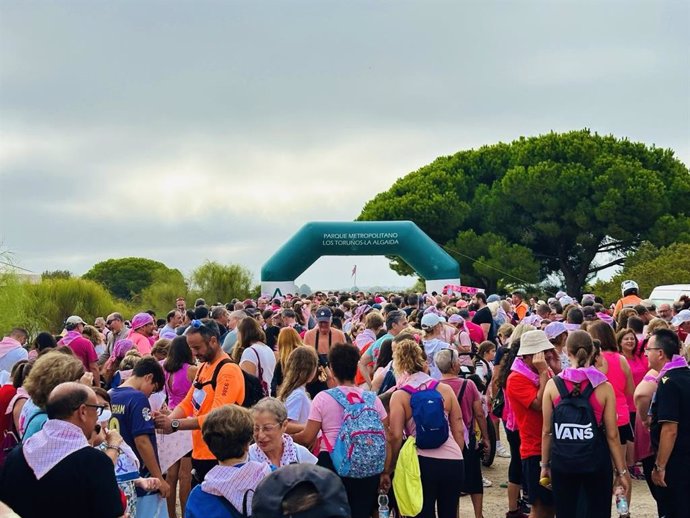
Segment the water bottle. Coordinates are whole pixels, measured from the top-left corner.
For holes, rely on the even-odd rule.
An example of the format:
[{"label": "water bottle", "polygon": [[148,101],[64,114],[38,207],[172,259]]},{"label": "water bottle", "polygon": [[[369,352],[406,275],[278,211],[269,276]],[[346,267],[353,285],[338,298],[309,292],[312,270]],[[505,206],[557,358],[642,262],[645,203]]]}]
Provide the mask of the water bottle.
[{"label": "water bottle", "polygon": [[625,496],[625,492],[622,486],[618,486],[615,493],[616,501],[616,509],[620,515],[626,515],[629,510],[627,500]]},{"label": "water bottle", "polygon": [[379,505],[378,510],[379,518],[390,518],[389,500],[387,494],[381,493],[378,497],[378,503]]}]

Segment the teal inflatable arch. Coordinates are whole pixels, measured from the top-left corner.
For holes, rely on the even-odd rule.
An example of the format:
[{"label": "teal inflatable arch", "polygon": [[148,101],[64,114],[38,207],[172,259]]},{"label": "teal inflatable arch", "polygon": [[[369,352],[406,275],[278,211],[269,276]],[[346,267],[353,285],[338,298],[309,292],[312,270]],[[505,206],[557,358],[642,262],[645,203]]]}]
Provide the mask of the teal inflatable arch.
[{"label": "teal inflatable arch", "polygon": [[261,271],[262,294],[272,296],[278,292],[283,295],[297,292],[294,280],[322,256],[393,255],[398,256],[416,271],[426,282],[427,291],[441,291],[447,284],[460,285],[459,264],[415,224],[410,221],[375,221],[373,222],[311,222],[306,224],[265,263]]}]

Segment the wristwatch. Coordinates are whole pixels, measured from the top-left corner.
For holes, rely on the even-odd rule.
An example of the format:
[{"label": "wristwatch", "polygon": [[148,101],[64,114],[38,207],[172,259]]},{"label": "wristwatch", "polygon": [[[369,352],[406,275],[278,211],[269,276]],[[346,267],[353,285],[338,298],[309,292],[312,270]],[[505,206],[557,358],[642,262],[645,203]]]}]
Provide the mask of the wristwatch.
[{"label": "wristwatch", "polygon": [[653,469],[654,471],[659,472],[664,472],[665,470],[665,466],[661,466],[655,463]]},{"label": "wristwatch", "polygon": [[627,475],[627,469],[625,469],[625,468],[619,471],[618,469],[614,468],[614,471],[618,477],[623,477],[626,473]]},{"label": "wristwatch", "polygon": [[173,419],[171,422],[172,433],[178,431],[180,424],[180,420],[178,419]]}]

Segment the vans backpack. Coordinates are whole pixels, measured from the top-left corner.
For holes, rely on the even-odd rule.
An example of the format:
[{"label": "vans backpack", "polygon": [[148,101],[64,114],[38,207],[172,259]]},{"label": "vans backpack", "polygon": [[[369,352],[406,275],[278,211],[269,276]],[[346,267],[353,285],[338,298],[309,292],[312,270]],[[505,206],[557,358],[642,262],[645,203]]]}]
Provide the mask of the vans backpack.
[{"label": "vans backpack", "polygon": [[365,478],[382,473],[386,456],[386,440],[383,423],[375,406],[376,396],[373,392],[364,391],[361,397],[353,391],[346,396],[338,387],[325,391],[343,407],[344,413],[343,422],[339,431],[335,443],[332,447],[324,437],[328,449],[336,471],[340,476],[354,478]]},{"label": "vans backpack", "polygon": [[420,449],[436,449],[446,442],[449,436],[449,425],[445,414],[443,398],[437,388],[439,381],[433,380],[423,385],[416,389],[408,385],[399,388],[411,395],[410,403],[416,430],[416,446]]},{"label": "vans backpack", "polygon": [[603,462],[610,461],[610,455],[605,437],[602,429],[596,422],[595,416],[589,399],[595,389],[590,383],[581,393],[578,383],[570,393],[564,381],[560,376],[552,377],[560,395],[560,400],[553,410],[552,423],[552,437],[551,466],[561,472],[579,474],[591,473],[599,470]]}]

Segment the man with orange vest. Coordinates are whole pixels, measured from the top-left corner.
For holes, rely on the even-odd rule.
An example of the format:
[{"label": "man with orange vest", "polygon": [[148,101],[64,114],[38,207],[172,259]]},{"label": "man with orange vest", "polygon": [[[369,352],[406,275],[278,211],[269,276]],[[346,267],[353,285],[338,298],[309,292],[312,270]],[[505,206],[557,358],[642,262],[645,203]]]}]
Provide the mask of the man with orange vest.
[{"label": "man with orange vest", "polygon": [[633,307],[639,304],[641,304],[642,300],[639,296],[638,293],[639,288],[637,283],[632,280],[624,280],[621,285],[622,298],[618,300],[615,306],[613,316],[615,320],[618,316],[619,312],[624,308],[629,307]]}]

